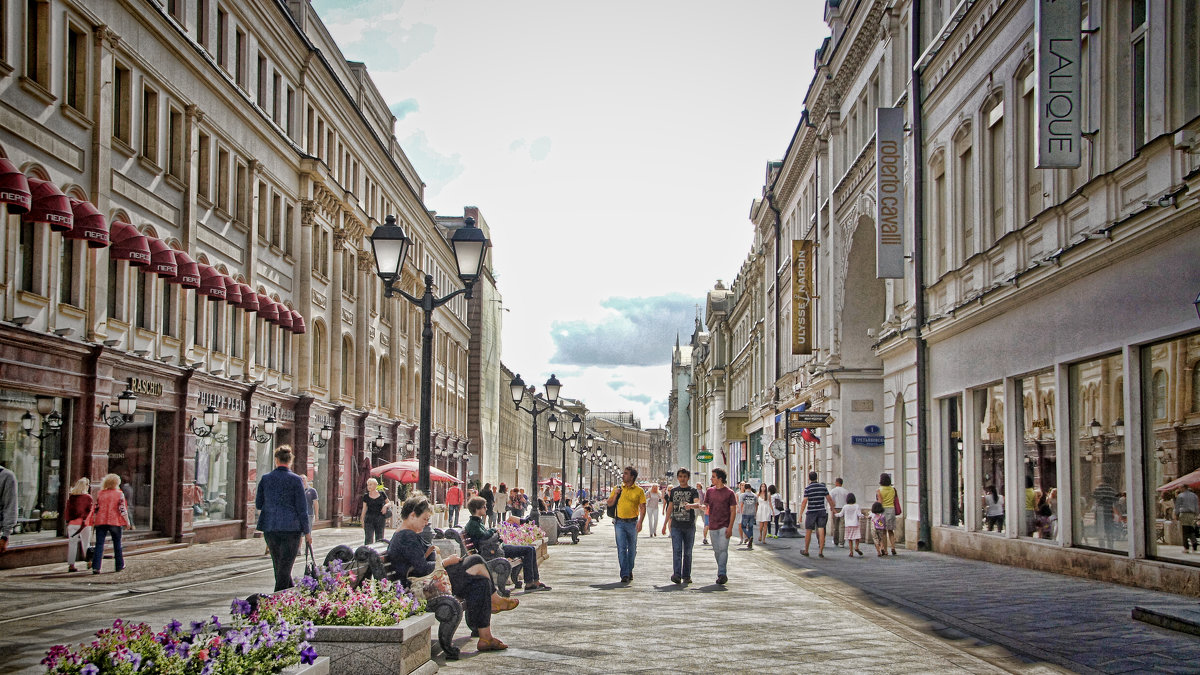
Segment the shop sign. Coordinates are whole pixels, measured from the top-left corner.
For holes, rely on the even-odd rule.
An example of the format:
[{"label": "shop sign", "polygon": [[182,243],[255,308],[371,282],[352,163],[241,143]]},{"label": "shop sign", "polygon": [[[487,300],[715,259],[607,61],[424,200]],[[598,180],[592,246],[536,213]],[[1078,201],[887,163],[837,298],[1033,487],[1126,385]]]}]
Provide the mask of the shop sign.
[{"label": "shop sign", "polygon": [[829,427],[833,420],[833,416],[826,412],[816,412],[788,411],[787,425],[794,429],[805,428]]},{"label": "shop sign", "polygon": [[902,108],[877,108],[876,174],[876,220],[877,236],[876,259],[876,277],[902,279],[904,275],[904,259],[903,238],[905,193],[903,171],[904,162],[903,155],[904,117]]},{"label": "shop sign", "polygon": [[136,377],[129,378],[129,387],[135,394],[159,397],[163,392],[163,384],[146,380]]},{"label": "shop sign", "polygon": [[792,354],[803,355],[812,354],[812,318],[811,314],[812,272],[812,242],[808,240],[793,240],[792,245]]},{"label": "shop sign", "polygon": [[198,403],[201,408],[205,408],[209,406],[220,409],[224,409],[239,412],[243,412],[247,409],[245,400],[239,397],[232,397],[210,392],[201,391],[198,395]]},{"label": "shop sign", "polygon": [[1035,30],[1037,37],[1036,63],[1037,81],[1036,101],[1037,117],[1036,138],[1038,151],[1036,165],[1038,169],[1055,168],[1078,168],[1081,163],[1081,31],[1082,13],[1080,0],[1039,0],[1035,5]]},{"label": "shop sign", "polygon": [[290,422],[295,420],[295,411],[281,408],[276,403],[260,403],[258,406],[258,415],[261,417],[267,417],[274,416],[277,421],[282,422]]},{"label": "shop sign", "polygon": [[706,450],[701,450],[696,454],[696,458],[699,463],[706,464],[712,462],[714,458],[713,452]]}]

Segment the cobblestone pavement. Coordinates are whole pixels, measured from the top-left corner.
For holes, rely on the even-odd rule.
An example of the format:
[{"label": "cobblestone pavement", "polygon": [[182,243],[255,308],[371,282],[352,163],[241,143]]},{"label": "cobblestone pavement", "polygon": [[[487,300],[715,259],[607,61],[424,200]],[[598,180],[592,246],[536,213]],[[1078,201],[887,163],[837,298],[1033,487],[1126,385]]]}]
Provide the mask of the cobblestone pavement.
[{"label": "cobblestone pavement", "polygon": [[[1131,621],[1128,614],[1136,602],[1196,603],[1193,599],[939,555],[903,552],[897,557],[847,560],[844,549],[828,549],[826,559],[800,557],[796,540],[774,540],[751,551],[730,549],[729,585],[717,587],[711,548],[697,543],[692,587],[670,584],[670,539],[641,536],[634,583],[619,584],[612,529],[606,520],[578,545],[553,546],[541,572],[553,592],[516,595],[522,606],[494,617],[494,632],[511,646],[506,652],[479,654],[464,625],[460,629],[461,661],[437,660],[445,672],[611,673],[671,670],[675,672],[810,672],[814,669],[853,672],[1200,672],[1200,639]],[[82,641],[117,616],[161,625],[173,618],[190,619],[215,614],[227,616],[230,599],[270,588],[272,576],[259,539],[198,546],[131,557],[121,575],[64,574],[61,565],[0,572],[0,672],[41,672],[37,665],[49,645]],[[319,556],[335,543],[360,543],[358,529],[317,531],[315,541]]]}]

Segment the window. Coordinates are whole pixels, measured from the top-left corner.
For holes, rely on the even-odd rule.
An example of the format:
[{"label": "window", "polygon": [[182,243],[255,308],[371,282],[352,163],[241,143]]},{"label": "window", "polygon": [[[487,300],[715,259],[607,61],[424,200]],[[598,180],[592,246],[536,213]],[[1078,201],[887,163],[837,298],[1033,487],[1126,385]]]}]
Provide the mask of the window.
[{"label": "window", "polygon": [[75,240],[60,239],[59,280],[59,303],[78,306],[74,287],[75,257]]},{"label": "window", "polygon": [[227,12],[218,5],[217,16],[217,51],[216,55],[218,65],[228,71],[228,16]]},{"label": "window", "polygon": [[1021,137],[1019,141],[1023,170],[1022,180],[1025,184],[1025,196],[1022,216],[1024,223],[1032,220],[1045,208],[1042,170],[1036,168],[1037,160],[1036,128],[1037,124],[1035,92],[1036,72],[1031,71],[1019,80],[1019,86],[1022,92],[1020,100],[1020,123],[1018,127]]},{"label": "window", "polygon": [[201,131],[198,135],[197,153],[198,175],[197,191],[199,196],[207,200],[211,200],[211,185],[212,181],[211,164],[211,137]]},{"label": "window", "polygon": [[267,108],[267,59],[260,51],[257,57],[257,77],[256,98],[258,106],[265,111]]},{"label": "window", "polygon": [[295,90],[289,85],[286,90],[286,105],[285,114],[286,132],[289,137],[295,139]]},{"label": "window", "polygon": [[243,333],[243,329],[246,314],[245,310],[235,307],[231,307],[230,326],[229,334],[230,338],[229,352],[231,357],[238,358],[244,358]]},{"label": "window", "polygon": [[209,11],[208,0],[195,0],[196,15],[195,18],[195,38],[197,42],[203,46],[207,47],[208,37],[208,23]]},{"label": "window", "polygon": [[977,185],[975,178],[973,160],[973,150],[971,140],[971,130],[969,126],[958,132],[956,144],[955,188],[956,202],[956,218],[961,225],[962,241],[960,261],[965,260],[976,253],[975,234],[975,213],[974,196]]},{"label": "window", "polygon": [[281,77],[279,73],[275,72],[272,78],[271,101],[271,114],[273,121],[277,124],[281,124],[281,100],[282,88]]},{"label": "window", "polygon": [[278,340],[277,338],[280,328],[264,322],[264,326],[267,336],[267,345],[268,367],[273,370],[278,370],[279,363],[278,360]]},{"label": "window", "polygon": [[1020,524],[1019,536],[1053,539],[1057,536],[1057,450],[1054,424],[1055,392],[1053,370],[1047,370],[1019,379],[1017,385],[1022,405],[1016,410],[1018,426],[1022,431],[1022,457],[1025,485],[1024,497],[1021,501],[1023,517]]},{"label": "window", "polygon": [[248,173],[248,167],[240,161],[236,165],[235,196],[235,211],[233,215],[235,220],[244,223],[248,222],[248,210],[249,204],[248,195],[250,188]]},{"label": "window", "polygon": [[325,141],[324,120],[317,120],[316,145],[316,156],[323,161],[325,160]]},{"label": "window", "polygon": [[217,156],[218,157],[217,166],[217,184],[218,188],[217,197],[217,206],[228,214],[230,207],[230,159],[228,151],[223,148],[219,148]]},{"label": "window", "polygon": [[1119,389],[1123,374],[1122,355],[1116,354],[1073,365],[1070,370],[1070,386],[1072,465],[1073,540],[1076,545],[1110,551],[1128,551],[1128,539],[1126,531],[1125,455],[1126,451],[1123,423],[1119,424],[1110,402],[1123,394]]},{"label": "window", "polygon": [[193,508],[193,520],[198,522],[236,519],[237,498],[235,498],[237,485],[239,422],[221,420],[209,436],[197,440],[195,452],[194,484],[204,493],[199,512]]},{"label": "window", "polygon": [[142,135],[141,154],[152,162],[157,164],[158,158],[158,93],[147,87],[143,88],[141,130]]},{"label": "window", "polygon": [[258,182],[257,199],[258,211],[256,224],[258,235],[261,239],[268,241],[270,224],[268,209],[269,203],[268,190],[265,182]]},{"label": "window", "polygon": [[108,276],[106,304],[107,318],[117,319],[121,318],[118,312],[118,308],[119,288],[122,288],[120,273],[120,262],[110,256],[108,266]]},{"label": "window", "polygon": [[247,55],[246,34],[240,29],[235,29],[235,82],[240,88],[245,89],[247,77],[246,67]]},{"label": "window", "polygon": [[152,329],[150,310],[147,294],[147,279],[149,276],[149,272],[141,272],[136,275],[136,287],[134,300],[135,304],[135,310],[134,314],[136,321],[136,326],[148,330]]},{"label": "window", "polygon": [[177,290],[175,285],[164,280],[162,287],[161,319],[162,325],[161,331],[162,335],[171,336],[176,336],[176,331],[174,325],[174,314],[176,295]]},{"label": "window", "polygon": [[354,373],[354,366],[353,341],[349,336],[345,336],[342,343],[341,366],[341,388],[340,395],[344,398],[352,398],[354,394],[353,389],[353,384],[355,380]]},{"label": "window", "polygon": [[312,356],[311,360],[312,368],[311,378],[313,386],[322,388],[326,387],[326,373],[328,365],[328,349],[326,345],[323,324],[319,322],[314,322],[312,333]]},{"label": "window", "polygon": [[980,528],[1001,535],[1005,532],[1005,497],[1007,490],[1005,468],[1004,405],[1002,384],[997,384],[973,392],[976,424],[978,469],[976,476],[976,494],[980,495],[984,518]]},{"label": "window", "polygon": [[114,112],[114,131],[113,135],[127,145],[131,144],[131,138],[130,134],[132,105],[131,92],[132,75],[129,69],[117,63],[114,69],[114,93],[113,98]]},{"label": "window", "polygon": [[17,277],[19,281],[18,289],[37,294],[36,284],[37,280],[35,273],[38,266],[36,256],[36,239],[37,231],[34,223],[22,220],[19,227],[18,244],[18,256],[19,268]]},{"label": "window", "polygon": [[205,331],[204,314],[206,308],[209,301],[198,292],[193,294],[194,312],[193,337],[196,346],[204,346]]},{"label": "window", "polygon": [[50,61],[51,57],[50,34],[50,3],[45,0],[29,0],[26,4],[26,49],[25,76],[47,90],[50,86]]},{"label": "window", "polygon": [[1190,409],[1192,413],[1200,413],[1200,361],[1192,363],[1190,367],[1191,373],[1191,402]]},{"label": "window", "polygon": [[356,257],[354,253],[348,249],[344,249],[343,270],[342,268],[343,276],[343,292],[351,296],[355,296],[356,261]]},{"label": "window", "polygon": [[282,229],[282,207],[280,195],[274,194],[271,199],[271,224],[270,228],[271,234],[271,244],[276,247],[280,247],[282,243],[281,237]]},{"label": "window", "polygon": [[287,204],[284,209],[283,226],[283,249],[286,254],[291,255],[293,251],[294,208],[291,204]]},{"label": "window", "polygon": [[167,0],[167,9],[172,18],[181,23],[183,22],[183,0]]},{"label": "window", "polygon": [[87,79],[89,56],[87,33],[77,28],[73,25],[69,25],[67,37],[67,58],[65,80],[65,103],[82,114],[87,115],[87,96],[88,90]]},{"label": "window", "polygon": [[292,370],[292,356],[291,352],[292,346],[292,334],[288,331],[284,330],[280,332],[280,345],[282,364],[282,372],[291,374]]},{"label": "window", "polygon": [[949,270],[948,250],[951,245],[951,224],[946,215],[946,178],[943,164],[939,162],[933,169],[933,191],[931,208],[932,222],[932,229],[935,239],[935,272],[939,276]]},{"label": "window", "polygon": [[169,118],[168,141],[168,171],[170,175],[183,181],[184,154],[185,138],[184,140],[185,128],[183,113],[177,109],[170,107]]},{"label": "window", "polygon": [[306,124],[305,129],[306,135],[305,144],[306,152],[312,155],[315,151],[315,137],[316,131],[315,112],[311,106],[306,106]]},{"label": "window", "polygon": [[1165,420],[1167,417],[1167,380],[1166,371],[1159,369],[1154,371],[1152,378],[1152,390],[1151,398],[1152,404],[1150,408],[1154,420]]},{"label": "window", "polygon": [[1138,150],[1146,141],[1147,98],[1146,85],[1147,81],[1146,66],[1147,4],[1146,0],[1133,0],[1130,4],[1131,11],[1130,34],[1131,95],[1132,109],[1132,130],[1133,149]]},{"label": "window", "polygon": [[[1143,492],[1147,501],[1142,530],[1150,556],[1200,566],[1200,559],[1182,548],[1183,526],[1188,516],[1174,513],[1175,502],[1183,489],[1159,490],[1165,485],[1200,469],[1200,419],[1193,414],[1200,411],[1200,333],[1194,333],[1166,342],[1141,348],[1142,373],[1149,375],[1149,381],[1143,381],[1139,392],[1147,410],[1156,410],[1164,399],[1171,401],[1169,414],[1161,416],[1157,413],[1143,416],[1142,438],[1145,449],[1143,460],[1145,481]],[[1189,407],[1192,415],[1184,414]],[[1200,491],[1193,486],[1192,493]]]},{"label": "window", "polygon": [[225,308],[225,303],[219,302],[211,302],[209,305],[209,321],[207,326],[210,330],[209,334],[210,338],[208,346],[211,351],[216,352],[220,352],[224,350],[224,322],[226,314]]},{"label": "window", "polygon": [[995,243],[1005,232],[1005,204],[1009,200],[1005,159],[1006,150],[1003,114],[1003,101],[997,103],[985,113],[989,173],[987,183],[989,212],[988,217],[989,235],[984,244],[988,247]]}]

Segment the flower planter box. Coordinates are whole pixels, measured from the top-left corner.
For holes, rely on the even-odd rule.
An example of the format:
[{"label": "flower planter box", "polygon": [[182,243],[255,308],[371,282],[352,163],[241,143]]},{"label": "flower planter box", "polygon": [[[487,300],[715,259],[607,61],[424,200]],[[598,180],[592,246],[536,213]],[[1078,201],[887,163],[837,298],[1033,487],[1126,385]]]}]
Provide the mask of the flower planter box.
[{"label": "flower planter box", "polygon": [[283,670],[281,675],[329,675],[330,671],[330,659],[327,657],[319,656],[314,663],[306,665],[304,664],[298,664]]},{"label": "flower planter box", "polygon": [[541,540],[536,547],[537,560],[539,565],[548,558],[548,548],[546,540]]},{"label": "flower planter box", "polygon": [[427,613],[410,617],[393,626],[379,627],[335,626],[316,626],[316,636],[309,641],[320,655],[330,657],[329,673],[333,675],[409,675],[416,672],[420,675],[437,672],[437,664],[430,659],[431,630],[436,623],[435,614]]}]

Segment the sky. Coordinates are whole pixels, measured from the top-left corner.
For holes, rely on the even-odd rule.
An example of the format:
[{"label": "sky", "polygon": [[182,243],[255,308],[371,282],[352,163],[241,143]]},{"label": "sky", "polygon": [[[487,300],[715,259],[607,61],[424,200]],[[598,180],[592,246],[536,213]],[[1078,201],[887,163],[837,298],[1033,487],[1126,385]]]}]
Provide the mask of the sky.
[{"label": "sky", "polygon": [[502,361],[540,391],[552,372],[563,383],[562,396],[581,400],[593,411],[633,411],[646,429],[666,424],[671,352],[677,335],[686,345],[705,295],[718,279],[730,283],[750,250],[753,232],[748,215],[753,200],[761,195],[767,162],[781,159],[801,115],[815,50],[827,32],[819,0],[313,0],[313,5],[348,60],[362,61],[397,119],[395,135],[426,185],[426,206],[444,215],[460,215],[464,206],[478,206],[491,229],[493,263],[503,301]]}]

